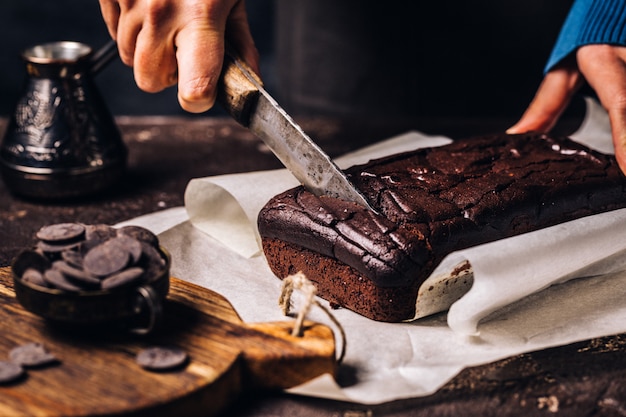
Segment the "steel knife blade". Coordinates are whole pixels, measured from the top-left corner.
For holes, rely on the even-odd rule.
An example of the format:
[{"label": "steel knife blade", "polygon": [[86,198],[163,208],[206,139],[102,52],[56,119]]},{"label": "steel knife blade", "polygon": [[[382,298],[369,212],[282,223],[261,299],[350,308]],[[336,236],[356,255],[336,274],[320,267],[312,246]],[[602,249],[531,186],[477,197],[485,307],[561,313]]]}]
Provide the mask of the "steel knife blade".
[{"label": "steel knife blade", "polygon": [[327,195],[356,203],[373,210],[369,202],[332,160],[277,103],[264,88],[261,80],[244,62],[231,52],[226,52],[222,72],[218,87],[218,101],[236,121],[251,131],[265,143],[284,165],[301,183],[309,191],[318,196]]}]

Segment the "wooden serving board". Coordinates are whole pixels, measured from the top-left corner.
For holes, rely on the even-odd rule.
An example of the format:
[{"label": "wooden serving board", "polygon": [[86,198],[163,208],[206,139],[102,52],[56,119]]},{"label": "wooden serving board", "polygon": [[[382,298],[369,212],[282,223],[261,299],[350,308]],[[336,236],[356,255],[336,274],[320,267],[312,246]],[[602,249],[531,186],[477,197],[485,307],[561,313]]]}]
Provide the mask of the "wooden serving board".
[{"label": "wooden serving board", "polygon": [[[41,342],[61,363],[40,369],[28,369],[26,378],[9,385],[0,385],[0,415],[61,415],[65,416],[122,414],[158,416],[163,415],[214,415],[247,390],[289,388],[325,373],[335,374],[336,369],[334,336],[329,327],[307,322],[304,337],[291,337],[292,322],[244,324],[229,302],[217,293],[172,277],[170,291],[164,306],[164,319],[159,331],[147,336],[137,336],[122,332],[104,332],[61,329],[26,311],[15,299],[9,267],[0,269],[0,360],[8,360],[8,353],[13,347],[31,342]],[[145,370],[135,363],[135,356],[141,349],[157,345],[179,346],[191,356],[186,368],[173,371],[156,373]]]}]

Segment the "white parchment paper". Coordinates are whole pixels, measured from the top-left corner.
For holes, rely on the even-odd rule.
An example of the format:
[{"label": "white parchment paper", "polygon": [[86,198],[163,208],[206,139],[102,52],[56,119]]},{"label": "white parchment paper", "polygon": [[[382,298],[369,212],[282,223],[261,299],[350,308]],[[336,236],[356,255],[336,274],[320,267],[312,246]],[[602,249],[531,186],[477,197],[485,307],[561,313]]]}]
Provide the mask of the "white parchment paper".
[{"label": "white parchment paper", "polygon": [[[348,382],[324,376],[289,391],[300,394],[372,404],[401,398],[423,396],[434,392],[465,367],[487,363],[521,353],[626,331],[626,243],[620,237],[626,225],[626,210],[619,210],[566,223],[543,230],[454,253],[444,260],[436,273],[450,269],[466,259],[472,264],[474,283],[470,291],[443,313],[407,323],[377,323],[344,309],[333,311],[347,334],[347,354],[342,366],[355,374]],[[186,206],[133,219],[124,224],[141,224],[158,233],[162,243],[172,254],[172,275],[202,285],[225,296],[246,322],[284,320],[277,305],[281,282],[273,276],[258,248],[256,213],[271,196],[296,184],[285,170],[192,180],[186,191]],[[344,167],[376,157],[422,146],[437,146],[448,142],[447,138],[427,136],[412,132],[339,159],[337,164]],[[587,118],[574,138],[604,152],[612,150],[606,115],[598,105],[589,101]],[[313,310],[310,318],[333,326],[321,312]]]}]

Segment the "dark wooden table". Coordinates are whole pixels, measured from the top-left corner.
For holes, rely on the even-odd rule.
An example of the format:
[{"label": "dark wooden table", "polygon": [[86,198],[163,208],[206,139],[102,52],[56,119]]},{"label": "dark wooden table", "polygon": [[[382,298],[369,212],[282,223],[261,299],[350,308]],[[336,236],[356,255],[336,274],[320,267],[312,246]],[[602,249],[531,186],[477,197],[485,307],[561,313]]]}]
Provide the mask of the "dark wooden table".
[{"label": "dark wooden table", "polygon": [[[371,406],[301,397],[280,393],[252,393],[226,412],[226,416],[313,416],[317,417],[422,416],[622,416],[626,416],[626,335],[615,335],[547,350],[525,354],[490,364],[464,370],[434,395]],[[217,118],[179,117],[118,117],[117,121],[130,153],[128,174],[118,187],[96,198],[60,203],[29,201],[11,195],[4,185],[0,182],[0,266],[7,266],[20,249],[32,245],[35,231],[45,224],[69,221],[112,224],[144,214],[183,205],[183,194],[188,181],[193,178],[226,173],[278,168],[281,164],[256,138],[230,120]],[[440,134],[454,138],[504,130],[513,120],[440,120],[341,122],[329,119],[312,118],[299,121],[315,140],[332,156],[414,129],[427,133]],[[579,121],[572,119],[557,127],[564,133],[571,132]],[[7,121],[0,118],[0,130],[4,130]]]}]

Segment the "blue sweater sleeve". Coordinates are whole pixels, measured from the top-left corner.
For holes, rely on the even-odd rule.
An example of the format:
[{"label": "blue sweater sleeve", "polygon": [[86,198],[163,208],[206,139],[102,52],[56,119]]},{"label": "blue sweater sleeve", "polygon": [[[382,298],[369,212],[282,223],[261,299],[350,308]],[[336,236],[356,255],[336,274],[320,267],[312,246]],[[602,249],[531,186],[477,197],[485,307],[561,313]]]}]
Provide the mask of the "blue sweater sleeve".
[{"label": "blue sweater sleeve", "polygon": [[576,0],[573,5],[563,26],[545,68],[545,73],[551,69],[564,58],[581,46],[592,44],[603,44],[626,45],[626,0]]}]

